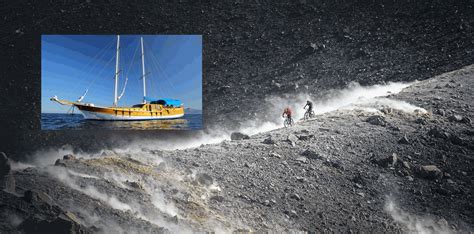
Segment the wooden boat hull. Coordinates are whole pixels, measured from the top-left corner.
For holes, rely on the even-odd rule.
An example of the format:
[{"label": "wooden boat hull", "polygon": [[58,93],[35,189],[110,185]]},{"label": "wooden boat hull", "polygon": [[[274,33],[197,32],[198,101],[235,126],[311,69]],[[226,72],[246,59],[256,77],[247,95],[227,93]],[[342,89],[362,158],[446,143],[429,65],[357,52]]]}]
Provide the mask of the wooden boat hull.
[{"label": "wooden boat hull", "polygon": [[85,119],[94,120],[150,120],[171,119],[175,119],[180,118],[184,116],[184,107],[164,107],[160,105],[154,105],[146,104],[142,107],[137,108],[133,107],[98,107],[78,104],[74,104],[81,112]]}]

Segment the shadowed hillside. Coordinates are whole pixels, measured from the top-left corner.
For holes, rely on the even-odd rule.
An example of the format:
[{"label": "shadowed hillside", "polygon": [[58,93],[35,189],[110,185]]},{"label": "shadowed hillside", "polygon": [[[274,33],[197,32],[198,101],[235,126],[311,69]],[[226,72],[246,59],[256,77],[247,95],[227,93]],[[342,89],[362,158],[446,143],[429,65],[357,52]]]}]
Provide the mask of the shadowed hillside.
[{"label": "shadowed hillside", "polygon": [[4,149],[14,157],[22,157],[23,151],[30,152],[42,146],[71,144],[78,148],[95,150],[105,146],[112,146],[135,137],[146,135],[150,137],[191,137],[196,133],[180,132],[151,133],[135,132],[39,132],[40,94],[40,34],[202,34],[204,39],[203,73],[204,111],[206,126],[220,126],[231,128],[238,126],[242,119],[254,118],[260,114],[264,97],[276,94],[307,92],[316,94],[325,89],[341,87],[353,80],[367,85],[390,80],[394,81],[423,79],[473,63],[472,2],[459,0],[454,3],[443,1],[388,1],[384,4],[373,1],[295,1],[291,3],[268,1],[234,1],[209,3],[204,1],[188,1],[184,0],[163,2],[149,1],[30,1],[22,0],[5,3],[2,7],[2,34],[0,39],[1,83],[1,109]]}]

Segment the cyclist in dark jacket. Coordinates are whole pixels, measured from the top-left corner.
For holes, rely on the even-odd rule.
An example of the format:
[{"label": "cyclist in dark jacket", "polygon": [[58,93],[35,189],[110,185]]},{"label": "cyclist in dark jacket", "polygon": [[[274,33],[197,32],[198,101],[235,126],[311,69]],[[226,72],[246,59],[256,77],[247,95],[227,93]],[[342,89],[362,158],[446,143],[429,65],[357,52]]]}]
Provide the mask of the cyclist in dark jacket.
[{"label": "cyclist in dark jacket", "polygon": [[308,109],[307,112],[311,113],[311,112],[313,109],[313,103],[311,101],[307,100],[307,102],[305,106],[304,107],[305,110],[308,105]]}]

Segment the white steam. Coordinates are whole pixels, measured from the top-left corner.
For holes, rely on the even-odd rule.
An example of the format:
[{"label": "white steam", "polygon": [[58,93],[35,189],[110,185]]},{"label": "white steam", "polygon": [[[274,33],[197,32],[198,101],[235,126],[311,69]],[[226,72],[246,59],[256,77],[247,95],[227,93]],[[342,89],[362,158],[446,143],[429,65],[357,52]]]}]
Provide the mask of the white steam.
[{"label": "white steam", "polygon": [[410,214],[404,211],[396,205],[392,198],[388,198],[385,204],[385,210],[392,218],[396,222],[403,225],[409,233],[427,234],[436,233],[442,234],[446,234],[455,233],[450,229],[446,220],[442,219],[437,222],[435,222],[432,218],[419,216]]},{"label": "white steam", "polygon": [[14,160],[10,160],[11,164],[11,169],[14,171],[19,171],[23,170],[27,168],[35,167],[35,165],[27,163],[12,161]]},{"label": "white steam", "polygon": [[0,215],[0,219],[10,225],[10,226],[15,228],[19,226],[24,220],[24,219],[15,213],[9,212],[5,210],[6,211],[1,212]]},{"label": "white steam", "polygon": [[174,204],[166,201],[163,193],[159,191],[158,192],[158,189],[151,192],[151,199],[152,203],[155,207],[156,208],[162,212],[167,214],[171,216],[174,216],[178,214],[177,209]]},{"label": "white steam", "polygon": [[[337,110],[344,111],[349,111],[355,109],[370,112],[376,112],[383,108],[390,108],[410,113],[419,110],[423,113],[427,111],[403,101],[394,100],[386,97],[393,94],[396,94],[413,83],[390,82],[382,85],[376,85],[364,87],[356,83],[352,83],[347,87],[343,89],[331,90],[322,95],[315,96],[309,93],[303,93],[296,96],[290,97],[290,95],[274,96],[265,99],[265,105],[268,109],[260,116],[264,116],[264,119],[260,118],[250,119],[241,123],[240,129],[234,130],[250,135],[252,135],[277,129],[283,127],[283,119],[281,116],[284,108],[289,107],[293,110],[293,118],[297,121],[303,118],[305,111],[303,108],[307,100],[311,100],[313,102],[315,114],[320,115]],[[215,144],[230,139],[231,132],[214,129],[205,131],[191,140],[181,140],[177,141],[163,140],[141,140],[128,145],[127,151],[141,152],[144,149],[150,149],[168,150],[185,149],[198,147],[204,144]]]},{"label": "white steam", "polygon": [[[380,97],[385,97],[389,95],[399,93],[405,88],[411,85],[410,83],[399,83],[389,82],[389,84],[368,86],[368,87],[361,86],[357,83],[351,83],[347,88],[340,90],[332,90],[328,96],[322,100],[316,100],[314,104],[315,104],[315,114],[322,114],[337,110],[341,108],[347,107],[353,105],[357,105],[358,103],[369,102],[374,99]],[[305,113],[303,112],[301,116]]]},{"label": "white steam", "polygon": [[357,83],[350,83],[349,86],[343,89],[329,91],[324,95],[314,99],[313,94],[303,93],[292,98],[279,96],[267,98],[266,103],[268,110],[266,114],[267,119],[263,120],[251,120],[244,122],[240,131],[247,134],[251,135],[272,130],[283,127],[283,120],[281,115],[285,107],[291,107],[295,121],[302,119],[306,110],[302,109],[308,99],[313,102],[313,108],[316,115],[319,115],[338,110],[346,111],[356,109],[371,112],[376,112],[381,109],[387,107],[403,111],[409,113],[413,113],[417,108],[422,112],[427,112],[422,109],[405,102],[382,97],[398,93],[412,84],[410,83],[396,83],[390,82],[383,85],[375,85],[366,87],[362,86]]},{"label": "white steam", "polygon": [[140,233],[136,230],[134,230],[130,227],[125,231],[121,226],[123,225],[121,225],[114,220],[112,218],[108,217],[101,216],[95,213],[92,213],[86,210],[81,208],[81,207],[72,206],[71,205],[70,210],[78,214],[83,222],[83,223],[90,224],[90,226],[93,226],[98,227],[102,230],[98,231],[98,233],[116,233],[120,234],[125,233]]},{"label": "white steam", "polygon": [[20,164],[19,167],[31,167],[35,166],[40,167],[44,167],[49,165],[53,165],[57,159],[62,159],[64,155],[71,154],[75,155],[78,158],[90,158],[94,155],[84,153],[74,152],[73,146],[66,145],[59,148],[54,148],[42,149],[37,151],[32,155],[30,155],[29,160],[25,163]]},{"label": "white steam", "polygon": [[[136,200],[131,199],[127,202],[119,200],[116,196],[107,194],[98,190],[97,188],[89,184],[84,186],[77,178],[97,179],[98,177],[91,175],[87,175],[73,171],[72,170],[60,167],[46,167],[46,172],[53,178],[55,178],[65,185],[90,197],[99,200],[103,202],[112,208],[123,211],[130,211],[136,217],[161,227],[165,227],[173,233],[192,233],[190,228],[183,224],[177,224],[166,221],[163,217],[155,212],[150,211],[149,207],[144,207]],[[144,188],[151,197],[151,201],[154,207],[161,212],[171,216],[177,215],[178,212],[174,204],[166,201],[162,192],[158,190],[158,184],[155,191],[150,191],[149,184],[144,183]],[[108,180],[116,184],[123,184],[123,181],[136,181],[136,177],[132,175],[118,174],[110,171],[110,175],[105,176],[104,179]],[[91,213],[84,212],[85,217],[87,217],[85,221],[90,222],[89,224],[97,223],[98,222]],[[105,225],[102,221],[102,225],[106,228],[114,227],[108,221]],[[125,229],[129,232],[128,228],[122,227],[119,229]]]},{"label": "white steam", "polygon": [[365,110],[369,112],[377,112],[382,109],[386,108],[390,108],[401,111],[407,113],[415,113],[417,110],[420,113],[426,113],[428,112],[424,109],[408,103],[404,101],[395,100],[382,97],[374,98],[370,99],[360,100],[349,106],[341,108],[343,110],[355,110],[353,109]]},{"label": "white steam", "polygon": [[81,173],[73,172],[71,174],[71,170],[65,169],[60,167],[56,167],[52,168],[50,167],[46,169],[48,173],[51,177],[55,178],[71,188],[89,196],[90,197],[94,198],[106,203],[111,207],[115,209],[122,210],[122,211],[131,210],[131,207],[127,204],[120,201],[114,196],[110,196],[97,190],[98,189],[90,185],[86,185],[83,189],[71,175],[77,175]]},{"label": "white steam", "polygon": [[128,144],[126,148],[120,149],[114,149],[117,153],[124,152],[128,153],[133,152],[142,152],[145,150],[171,150],[184,149],[195,148],[207,144],[216,144],[230,138],[230,133],[224,131],[220,129],[216,129],[209,130],[205,130],[200,132],[195,136],[191,139],[170,140],[166,139],[165,140],[149,139],[140,139],[132,144]]}]

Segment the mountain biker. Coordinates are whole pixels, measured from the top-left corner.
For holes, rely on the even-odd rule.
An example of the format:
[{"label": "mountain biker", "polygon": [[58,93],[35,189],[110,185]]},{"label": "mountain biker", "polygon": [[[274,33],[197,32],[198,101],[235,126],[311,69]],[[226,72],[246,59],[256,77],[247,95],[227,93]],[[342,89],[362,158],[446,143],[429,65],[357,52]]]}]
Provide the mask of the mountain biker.
[{"label": "mountain biker", "polygon": [[307,112],[310,113],[312,112],[313,108],[313,103],[311,101],[307,100],[306,105],[304,107],[305,110],[308,105],[308,107]]},{"label": "mountain biker", "polygon": [[282,117],[285,117],[285,114],[287,118],[290,119],[291,119],[292,113],[290,108],[288,107],[287,106],[284,110],[283,115],[282,113]]}]

